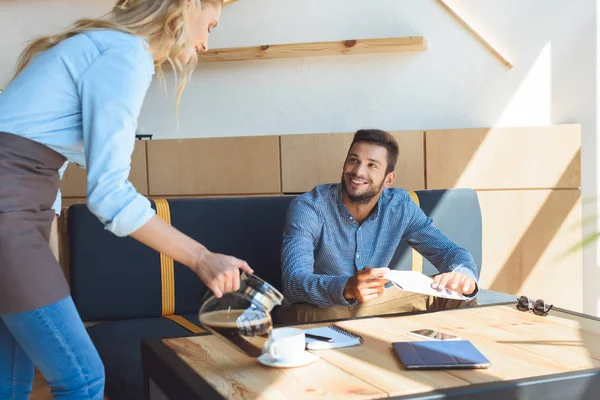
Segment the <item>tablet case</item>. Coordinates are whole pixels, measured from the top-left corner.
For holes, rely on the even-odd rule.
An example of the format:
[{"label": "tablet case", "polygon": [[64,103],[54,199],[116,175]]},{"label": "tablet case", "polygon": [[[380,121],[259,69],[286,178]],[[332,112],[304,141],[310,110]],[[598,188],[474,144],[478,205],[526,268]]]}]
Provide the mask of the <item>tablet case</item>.
[{"label": "tablet case", "polygon": [[490,361],[468,340],[430,340],[426,341],[400,342],[392,342],[394,350],[404,367],[408,369],[443,369],[466,368],[486,368],[492,365]]}]

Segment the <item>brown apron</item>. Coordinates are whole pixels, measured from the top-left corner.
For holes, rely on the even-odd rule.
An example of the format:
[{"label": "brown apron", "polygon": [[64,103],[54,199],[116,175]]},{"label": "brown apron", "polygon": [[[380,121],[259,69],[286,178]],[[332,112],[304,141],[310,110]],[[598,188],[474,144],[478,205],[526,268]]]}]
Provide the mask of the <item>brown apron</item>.
[{"label": "brown apron", "polygon": [[15,135],[0,132],[0,314],[24,312],[51,304],[68,296],[69,290],[66,280],[60,267],[49,246],[50,229],[55,213],[51,208],[57,196],[60,181],[58,171],[66,160],[63,156],[46,146],[31,140]]}]

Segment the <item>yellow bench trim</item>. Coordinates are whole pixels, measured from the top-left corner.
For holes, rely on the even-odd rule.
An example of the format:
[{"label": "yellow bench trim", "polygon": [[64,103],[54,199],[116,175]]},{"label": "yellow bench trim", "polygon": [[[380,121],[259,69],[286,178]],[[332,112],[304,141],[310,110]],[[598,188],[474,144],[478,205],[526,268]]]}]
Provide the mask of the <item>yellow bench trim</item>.
[{"label": "yellow bench trim", "polygon": [[[423,266],[423,258],[421,254],[419,253],[414,249],[412,249],[412,271],[415,271],[422,272]],[[416,192],[414,191],[408,190],[409,195],[410,193],[411,199],[418,205],[416,206],[420,206],[420,203],[419,198]]]},{"label": "yellow bench trim", "polygon": [[[175,311],[175,299],[174,276],[174,263],[173,259],[162,253],[160,254],[161,274],[162,302],[162,316],[172,315]],[[171,224],[170,209],[167,200],[163,199],[156,199],[155,202],[157,211],[157,215],[170,225]]]},{"label": "yellow bench trim", "polygon": [[206,331],[181,316],[177,315],[170,315],[168,316],[164,316],[164,318],[170,319],[191,332],[195,334],[201,333],[205,333]]},{"label": "yellow bench trim", "polygon": [[[202,333],[206,331],[182,317],[175,314],[175,289],[174,266],[174,259],[162,253],[160,254],[161,274],[162,315],[162,316],[173,321],[193,333]],[[157,215],[171,226],[170,208],[167,199],[154,199],[156,207]]]}]

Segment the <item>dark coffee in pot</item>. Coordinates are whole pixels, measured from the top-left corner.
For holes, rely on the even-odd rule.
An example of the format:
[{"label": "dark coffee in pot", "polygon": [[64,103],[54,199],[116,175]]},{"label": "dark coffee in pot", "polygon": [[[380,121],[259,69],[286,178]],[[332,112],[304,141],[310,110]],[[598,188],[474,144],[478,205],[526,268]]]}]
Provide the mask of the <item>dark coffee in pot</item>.
[{"label": "dark coffee in pot", "polygon": [[253,310],[219,310],[200,315],[200,322],[209,330],[223,337],[249,356],[255,358],[262,355],[263,349],[269,338],[270,333],[272,329],[272,322],[269,315],[259,311]]}]

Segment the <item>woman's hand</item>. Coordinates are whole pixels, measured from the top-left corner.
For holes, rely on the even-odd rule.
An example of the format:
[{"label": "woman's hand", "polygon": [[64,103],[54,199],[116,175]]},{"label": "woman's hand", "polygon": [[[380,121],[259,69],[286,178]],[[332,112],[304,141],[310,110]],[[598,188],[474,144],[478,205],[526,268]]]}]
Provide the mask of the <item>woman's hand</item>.
[{"label": "woman's hand", "polygon": [[249,273],[253,273],[253,271],[245,261],[236,258],[232,256],[214,253],[204,249],[199,257],[192,267],[192,269],[206,285],[214,293],[215,297],[220,298],[225,293],[238,290],[240,286],[240,274],[239,270]]}]

